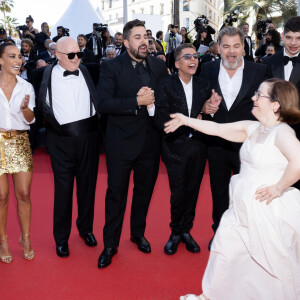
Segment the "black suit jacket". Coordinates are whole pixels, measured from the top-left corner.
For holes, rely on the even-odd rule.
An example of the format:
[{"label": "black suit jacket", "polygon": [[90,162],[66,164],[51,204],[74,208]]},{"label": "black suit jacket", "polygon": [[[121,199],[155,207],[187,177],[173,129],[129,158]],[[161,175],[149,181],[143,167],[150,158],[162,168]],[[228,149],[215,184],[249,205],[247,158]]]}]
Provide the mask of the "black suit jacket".
[{"label": "black suit jacket", "polygon": [[[249,36],[246,38],[245,36],[244,44],[244,48],[245,54],[244,59],[248,61],[254,61],[252,47],[252,40],[250,36]],[[250,48],[247,40],[247,39],[248,38],[250,38],[250,46],[251,44]],[[249,53],[250,51],[250,55]]]},{"label": "black suit jacket", "polygon": [[[99,84],[98,83],[99,111],[103,114],[107,114],[107,124],[105,141],[106,145],[106,152],[110,155],[116,155],[128,159],[135,159],[140,153],[144,144],[146,133],[150,135],[153,141],[153,151],[160,151],[156,145],[160,138],[159,134],[145,106],[137,107],[137,94],[142,86],[142,84],[132,64],[130,57],[126,51],[125,53],[115,58],[105,61],[101,64]],[[167,69],[163,61],[153,57],[148,56],[146,59],[148,67],[150,71],[151,81],[150,86],[154,91],[160,78],[168,75]]]},{"label": "black suit jacket", "polygon": [[[221,61],[217,61],[204,64],[201,72],[201,76],[207,79],[210,83],[211,89],[214,89],[222,98],[222,100],[218,110],[214,115],[212,120],[218,123],[229,123],[244,120],[255,120],[251,112],[253,107],[253,102],[251,99],[258,87],[267,77],[267,69],[265,65],[261,64],[257,64],[245,60],[244,63],[243,78],[241,88],[234,102],[228,111],[219,83],[218,79]],[[229,150],[238,151],[241,144],[237,143],[233,143],[217,137],[208,136],[208,146],[223,147]],[[210,115],[205,118],[211,119]]]},{"label": "black suit jacket", "polygon": [[[41,115],[43,120],[46,127],[55,132],[59,134],[61,133],[60,125],[56,119],[54,113],[53,108],[46,102],[46,98],[50,80],[53,68],[57,62],[53,63],[53,64],[40,69],[39,74],[42,79],[40,86],[38,95],[39,109]],[[79,65],[79,69],[80,69],[84,77],[90,92],[91,99],[93,103],[97,112],[98,103],[95,86],[89,73],[87,69],[83,65]],[[89,99],[86,100],[89,101]],[[40,83],[35,83],[38,84]]]},{"label": "black suit jacket", "polygon": [[[86,35],[87,42],[86,47],[88,49],[92,51],[93,53],[93,33],[90,33]],[[101,38],[99,36],[97,39],[97,45],[98,53],[97,58],[102,58],[102,49],[100,41]]]},{"label": "black suit jacket", "polygon": [[47,50],[46,51],[40,52],[38,56],[39,59],[43,59],[47,64],[48,62],[51,58],[51,56]]},{"label": "black suit jacket", "polygon": [[[161,79],[158,87],[155,92],[155,115],[154,119],[156,124],[161,131],[163,131],[165,123],[170,120],[170,114],[175,113],[181,113],[188,116],[188,109],[186,97],[183,86],[177,74],[175,74]],[[175,165],[183,160],[184,155],[190,139],[190,134],[193,133],[193,139],[200,143],[204,143],[204,135],[186,126],[179,127],[179,129],[172,133],[167,134],[163,133],[162,154],[162,158],[165,163],[171,165]],[[208,80],[195,76],[193,78],[193,95],[191,113],[190,117],[195,119],[199,115],[205,102],[209,97],[211,93],[210,85]]]},{"label": "black suit jacket", "polygon": [[36,43],[35,48],[35,52],[39,53],[38,54],[44,51],[46,51],[46,49],[44,45],[45,40],[49,39],[49,36],[47,35],[43,32],[40,32],[35,35],[35,41]]},{"label": "black suit jacket", "polygon": [[28,60],[24,66],[24,67],[27,71],[27,73],[28,81],[31,82],[31,75],[32,71],[36,68],[36,63],[38,59],[38,57],[32,50],[29,55]]},{"label": "black suit jacket", "polygon": [[97,57],[94,55],[93,51],[90,50],[86,48],[83,51],[83,55],[82,62],[85,63],[97,63],[98,61]]},{"label": "black suit jacket", "polygon": [[[285,79],[284,74],[284,51],[282,50],[265,59],[264,61],[267,66],[267,70],[268,78],[274,78]],[[297,87],[299,95],[300,95],[300,55],[299,53],[297,61],[294,67],[293,68],[289,81],[291,82]]]}]

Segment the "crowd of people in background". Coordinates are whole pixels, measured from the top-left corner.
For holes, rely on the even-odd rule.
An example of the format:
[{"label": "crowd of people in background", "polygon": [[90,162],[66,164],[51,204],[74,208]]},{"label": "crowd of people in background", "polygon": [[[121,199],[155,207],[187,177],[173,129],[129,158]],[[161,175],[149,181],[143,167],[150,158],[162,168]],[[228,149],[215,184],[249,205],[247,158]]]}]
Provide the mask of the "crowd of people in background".
[{"label": "crowd of people in background", "polygon": [[[214,29],[208,25],[199,28],[194,42],[185,27],[170,24],[166,32],[158,31],[154,36],[141,20],[127,22],[123,31],[111,36],[109,29],[101,24],[94,23],[92,32],[86,35],[79,33],[76,40],[70,37],[67,29],[62,26],[57,27],[57,36],[52,39],[48,24],[43,21],[40,32],[33,27],[33,18],[29,15],[26,19],[27,29],[20,32],[21,44],[20,53],[2,27],[0,31],[0,87],[3,92],[0,96],[0,141],[8,139],[11,143],[1,143],[0,188],[0,260],[6,264],[12,261],[6,234],[7,203],[9,198],[7,174],[13,174],[22,230],[20,241],[25,259],[32,260],[35,255],[30,242],[30,187],[32,175],[32,161],[27,134],[28,128],[32,149],[37,146],[36,135],[40,127],[47,126],[47,144],[54,176],[54,235],[57,256],[66,257],[70,255],[68,242],[71,230],[73,187],[75,177],[77,186],[78,217],[76,223],[80,236],[90,248],[97,245],[93,230],[94,206],[100,145],[104,140],[108,177],[108,185],[105,202],[105,225],[103,231],[104,248],[98,260],[98,267],[102,269],[110,265],[118,250],[126,205],[130,174],[134,172],[134,185],[130,220],[131,240],[143,253],[151,253],[151,246],[145,235],[147,213],[157,177],[161,157],[167,169],[171,193],[171,233],[164,248],[166,255],[174,255],[181,241],[189,252],[196,253],[201,249],[191,234],[199,191],[205,167],[208,160],[213,204],[213,235],[208,245],[212,252],[204,281],[204,293],[200,299],[221,299],[225,289],[229,299],[241,299],[245,289],[222,287],[223,281],[231,280],[231,274],[218,269],[219,264],[227,270],[233,270],[239,281],[248,284],[249,280],[240,266],[232,267],[236,258],[248,264],[254,288],[261,278],[269,283],[265,288],[252,289],[249,297],[270,299],[299,298],[299,240],[300,229],[294,216],[299,210],[300,169],[298,156],[284,145],[291,143],[293,149],[300,149],[299,108],[300,70],[300,17],[293,17],[286,22],[282,36],[276,29],[275,24],[271,22],[256,51],[249,33],[249,24],[243,23],[240,29],[230,26],[221,29],[217,38],[213,39]],[[277,211],[285,211],[291,218],[275,243],[267,238],[274,233],[272,225],[281,224],[275,210],[261,216],[247,206],[254,196],[262,202],[279,203]],[[239,151],[242,143],[251,147],[250,136],[257,149],[266,141],[272,146],[266,151],[259,150],[265,157],[264,162],[252,151],[245,152],[241,162]],[[294,204],[287,210],[281,200],[286,198]],[[255,218],[264,225],[258,229],[249,218]],[[24,90],[26,95],[15,100],[17,93]],[[22,161],[22,169],[15,171],[19,163],[15,158]],[[226,227],[239,234],[230,235]],[[14,101],[15,106],[9,107],[8,100]],[[286,283],[292,277],[295,286]],[[270,175],[263,167],[275,171]],[[25,183],[25,187],[19,191],[18,186]],[[269,261],[265,253],[274,259]],[[236,292],[239,296],[230,298]],[[228,193],[229,182],[232,190]]]}]

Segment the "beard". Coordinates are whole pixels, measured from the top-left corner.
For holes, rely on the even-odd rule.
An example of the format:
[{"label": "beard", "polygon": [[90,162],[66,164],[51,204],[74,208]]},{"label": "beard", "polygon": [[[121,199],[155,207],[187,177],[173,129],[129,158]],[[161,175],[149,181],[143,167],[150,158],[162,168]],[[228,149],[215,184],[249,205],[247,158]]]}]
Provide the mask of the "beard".
[{"label": "beard", "polygon": [[222,62],[225,67],[226,68],[230,70],[233,70],[237,68],[242,58],[242,56],[236,58],[238,59],[234,62],[229,62],[225,59],[227,58],[222,57]]},{"label": "beard", "polygon": [[[144,45],[139,46],[137,50],[131,47],[129,47],[129,50],[132,55],[136,58],[138,59],[142,59],[146,58],[148,50],[148,49],[146,44],[142,44]],[[139,49],[141,48],[139,47],[145,47],[146,45],[146,52],[144,53],[140,53]]]}]

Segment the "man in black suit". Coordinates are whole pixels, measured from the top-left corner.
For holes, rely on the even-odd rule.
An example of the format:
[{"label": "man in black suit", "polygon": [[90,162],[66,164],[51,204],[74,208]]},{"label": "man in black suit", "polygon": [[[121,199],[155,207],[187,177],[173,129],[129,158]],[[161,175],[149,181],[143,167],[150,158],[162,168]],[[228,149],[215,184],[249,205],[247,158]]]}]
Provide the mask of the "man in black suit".
[{"label": "man in black suit", "polygon": [[123,34],[121,32],[117,32],[114,37],[114,42],[116,47],[115,48],[116,51],[115,56],[118,56],[122,54],[126,51],[126,48],[123,42]]},{"label": "man in black suit", "polygon": [[289,19],[284,26],[284,31],[282,35],[282,38],[284,42],[284,49],[281,50],[265,60],[266,66],[267,64],[268,76],[270,78],[279,78],[288,81],[292,82],[297,88],[300,96],[300,54],[299,56],[300,48],[300,16],[296,16]]},{"label": "man in black suit", "polygon": [[[165,163],[168,174],[171,193],[171,221],[170,225],[172,232],[167,243],[163,249],[166,254],[175,254],[180,241],[186,244],[187,250],[193,253],[199,252],[200,248],[190,233],[195,215],[195,209],[198,197],[199,190],[205,167],[207,156],[207,148],[204,139],[204,135],[187,127],[182,127],[176,132],[169,134],[163,134],[162,153],[162,159]],[[158,87],[155,92],[155,115],[154,119],[159,129],[163,131],[165,123],[170,120],[170,114],[175,113],[181,113],[192,118],[197,118],[200,113],[205,102],[211,94],[211,90],[208,81],[197,76],[193,76],[197,70],[198,64],[198,55],[196,52],[195,47],[190,44],[183,44],[175,49],[175,65],[179,73],[161,79]]]},{"label": "man in black suit", "polygon": [[[234,122],[242,120],[250,120],[254,118],[251,113],[253,106],[252,96],[266,77],[266,65],[258,64],[244,60],[242,54],[244,50],[244,35],[242,31],[233,27],[225,27],[219,33],[218,39],[220,47],[221,60],[204,64],[200,75],[207,79],[210,83],[211,88],[215,90],[222,98],[221,104],[217,107],[208,102],[204,106],[202,111],[206,114],[205,117],[219,123],[225,123]],[[217,137],[207,137],[208,145],[208,156],[211,186],[213,201],[213,230],[216,231],[223,213],[229,208],[229,195],[228,188],[231,175],[239,172],[240,163],[239,154],[240,144],[226,141]]]},{"label": "man in black suit", "polygon": [[31,71],[35,69],[38,58],[36,54],[35,55],[33,51],[34,45],[31,39],[22,39],[21,44],[22,62],[21,73],[21,77],[26,80],[31,81]]},{"label": "man in black suit", "polygon": [[160,134],[156,128],[152,117],[153,113],[154,91],[160,78],[169,74],[163,61],[153,57],[147,56],[148,41],[145,27],[143,21],[133,20],[125,24],[123,32],[125,45],[128,50],[124,54],[112,59],[104,61],[101,66],[98,88],[98,94],[100,99],[99,108],[100,113],[107,115],[107,124],[105,140],[106,157],[108,176],[108,188],[106,193],[105,222],[103,233],[104,243],[104,249],[99,258],[98,267],[103,268],[109,265],[113,256],[117,253],[125,210],[130,176],[131,171],[134,171],[134,186],[131,213],[131,241],[137,244],[140,251],[148,253],[152,251],[149,243],[144,236],[148,208],[158,172],[160,157]]},{"label": "man in black suit", "polygon": [[[284,26],[284,30],[282,36],[284,43],[284,49],[276,53],[263,61],[267,66],[268,78],[279,78],[288,81],[292,82],[297,88],[299,95],[300,95],[300,33],[300,16],[296,16],[289,19]],[[297,124],[292,126],[296,133],[298,139],[300,139],[300,125]],[[300,190],[300,180],[294,186]]]},{"label": "man in black suit", "polygon": [[205,54],[201,57],[201,61],[200,61],[198,69],[196,73],[196,75],[199,75],[203,64],[208,62],[213,61],[220,59],[219,45],[217,42],[213,41],[209,44],[210,53]]},{"label": "man in black suit", "polygon": [[55,192],[54,201],[54,227],[53,231],[56,244],[56,251],[58,256],[63,257],[69,256],[68,240],[71,232],[72,216],[72,204],[74,180],[76,177],[78,211],[77,226],[80,235],[88,246],[96,246],[97,242],[93,234],[94,205],[99,155],[99,141],[98,118],[96,113],[97,101],[95,86],[86,68],[80,65],[81,52],[75,40],[69,37],[63,37],[56,43],[56,54],[58,61],[40,71],[43,72],[42,81],[39,92],[39,106],[43,119],[48,130],[47,135],[47,141],[54,177]]},{"label": "man in black suit", "polygon": [[86,48],[92,51],[96,57],[97,60],[99,61],[102,57],[103,56],[102,49],[103,48],[102,44],[101,33],[96,31],[96,29],[99,24],[97,23],[93,23],[93,32],[86,35],[86,41],[87,39]]},{"label": "man in black suit", "polygon": [[47,39],[50,39],[51,33],[49,30],[49,27],[47,23],[45,22],[44,21],[41,25],[41,32],[37,33],[35,36],[35,40],[36,44],[35,45],[35,51],[37,55],[42,52],[47,50],[44,44]]},{"label": "man in black suit", "polygon": [[82,63],[97,63],[97,59],[93,52],[90,50],[86,48],[86,42],[87,44],[86,36],[82,34],[79,34],[77,37],[77,42],[81,52],[83,52],[83,58],[81,59]]},{"label": "man in black suit", "polygon": [[52,39],[48,39],[44,42],[46,50],[44,51],[39,53],[38,57],[39,59],[43,59],[47,64],[54,62],[55,58],[55,53],[56,43],[51,40]]},{"label": "man in black suit", "polygon": [[244,23],[242,26],[242,30],[245,36],[244,43],[244,48],[245,54],[244,59],[250,61],[254,61],[253,55],[253,51],[252,42],[251,36],[248,35],[249,31],[249,25],[248,23]]}]

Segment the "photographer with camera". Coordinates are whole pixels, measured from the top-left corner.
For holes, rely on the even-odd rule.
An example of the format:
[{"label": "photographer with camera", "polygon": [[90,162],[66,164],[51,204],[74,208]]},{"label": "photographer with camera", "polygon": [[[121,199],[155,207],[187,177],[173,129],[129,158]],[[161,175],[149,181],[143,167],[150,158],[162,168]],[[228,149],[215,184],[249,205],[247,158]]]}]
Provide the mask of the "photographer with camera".
[{"label": "photographer with camera", "polygon": [[263,44],[261,44],[255,53],[255,56],[264,56],[268,45],[272,44],[275,48],[275,52],[282,50],[282,46],[280,44],[281,39],[280,34],[278,31],[274,30],[268,30],[263,39]]},{"label": "photographer with camera", "polygon": [[234,22],[237,22],[238,18],[237,20],[237,13],[234,11],[232,11],[226,18],[224,21],[223,25],[222,25],[220,30],[221,30],[225,27],[231,26],[232,27]]},{"label": "photographer with camera", "polygon": [[166,50],[167,56],[166,55],[167,62],[167,66],[173,73],[176,69],[175,66],[175,62],[174,53],[175,49],[182,43],[182,37],[179,33],[178,35],[178,27],[177,25],[169,24],[168,27],[168,29],[165,35],[165,37],[164,39],[167,44],[167,52]]},{"label": "photographer with camera", "polygon": [[37,33],[38,35],[38,30],[34,28],[33,27],[34,20],[33,19],[31,15],[29,15],[26,19],[25,23],[27,24],[25,25],[15,27],[18,32],[20,39],[28,39],[32,40],[35,45],[35,37]]},{"label": "photographer with camera", "polygon": [[40,33],[36,34],[35,38],[36,42],[35,47],[35,51],[37,55],[42,52],[47,50],[44,45],[45,41],[48,39],[50,39],[51,33],[49,30],[49,28],[48,23],[44,22],[41,25],[41,29],[42,31]]},{"label": "photographer with camera", "polygon": [[101,35],[106,30],[107,26],[107,24],[103,24],[93,23],[93,32],[86,35],[87,42],[86,47],[87,48],[92,51],[98,60],[100,60],[103,56],[103,43]]},{"label": "photographer with camera", "polygon": [[194,21],[195,29],[197,33],[196,39],[193,44],[195,48],[199,51],[198,48],[199,50],[200,45],[204,45],[208,47],[209,45],[213,40],[211,35],[214,34],[215,34],[215,30],[209,25],[209,21],[207,20],[206,16],[202,15],[203,16],[199,17]]}]

